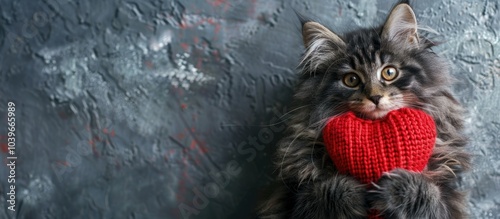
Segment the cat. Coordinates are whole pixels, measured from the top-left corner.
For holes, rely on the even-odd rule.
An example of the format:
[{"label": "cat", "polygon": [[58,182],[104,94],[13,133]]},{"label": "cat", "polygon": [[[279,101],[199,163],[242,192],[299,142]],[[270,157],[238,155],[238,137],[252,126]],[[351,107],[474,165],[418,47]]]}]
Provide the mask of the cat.
[{"label": "cat", "polygon": [[[301,71],[293,100],[299,109],[292,113],[285,136],[279,143],[275,163],[278,172],[277,187],[258,209],[259,218],[314,219],[328,218],[343,219],[366,218],[370,209],[378,212],[385,218],[400,218],[459,219],[467,217],[465,196],[457,187],[459,175],[470,168],[470,155],[465,149],[467,139],[462,132],[463,126],[463,109],[450,90],[453,81],[447,62],[432,51],[436,43],[424,36],[417,25],[416,17],[408,1],[399,1],[392,9],[385,22],[379,28],[366,28],[339,35],[317,22],[305,19],[299,15],[301,21],[303,42],[306,48],[300,65]],[[351,111],[362,117],[369,119],[383,118],[389,111],[409,107],[423,110],[434,118],[438,133],[435,146],[427,166],[423,172],[412,172],[401,169],[396,169],[384,174],[372,189],[349,176],[338,173],[323,145],[321,131],[328,118]]]}]

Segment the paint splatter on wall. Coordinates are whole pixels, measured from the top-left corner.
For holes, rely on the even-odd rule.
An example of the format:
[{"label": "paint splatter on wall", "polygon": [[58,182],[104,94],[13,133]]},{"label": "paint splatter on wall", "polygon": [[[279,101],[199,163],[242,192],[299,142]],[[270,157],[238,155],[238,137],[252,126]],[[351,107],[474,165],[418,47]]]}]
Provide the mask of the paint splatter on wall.
[{"label": "paint splatter on wall", "polygon": [[[356,27],[366,27],[382,21],[393,2],[358,0],[349,1],[221,0],[159,1],[155,0],[105,1],[48,0],[35,2],[26,0],[14,1],[0,0],[0,114],[5,122],[7,101],[14,101],[17,107],[18,159],[17,192],[18,210],[14,215],[7,210],[5,196],[0,196],[1,218],[170,218],[254,218],[252,212],[259,189],[269,184],[273,178],[271,159],[275,143],[280,137],[287,119],[286,113],[296,76],[295,71],[302,49],[298,22],[292,10],[298,10],[327,24],[340,33]],[[454,89],[467,109],[467,133],[471,138],[470,150],[475,154],[475,170],[463,178],[461,187],[469,188],[471,218],[496,218],[500,213],[500,162],[499,118],[500,88],[496,83],[500,76],[500,61],[497,31],[500,27],[497,1],[439,1],[421,0],[414,4],[420,24],[434,28],[441,35],[444,43],[436,49],[437,53],[448,58],[458,82]],[[5,159],[7,151],[6,126],[0,124],[0,158]],[[0,190],[3,195],[7,189],[7,168],[3,164],[0,168]]]}]

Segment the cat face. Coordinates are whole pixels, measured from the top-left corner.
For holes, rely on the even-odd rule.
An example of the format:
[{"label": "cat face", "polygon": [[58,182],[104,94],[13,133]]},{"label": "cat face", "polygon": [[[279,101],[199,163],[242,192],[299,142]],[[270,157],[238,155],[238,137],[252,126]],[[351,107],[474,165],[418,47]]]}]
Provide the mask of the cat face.
[{"label": "cat face", "polygon": [[433,44],[427,40],[418,36],[415,16],[411,8],[405,4],[400,4],[393,9],[383,26],[379,28],[363,29],[355,32],[347,33],[342,38],[317,22],[304,22],[303,27],[304,44],[307,48],[302,64],[305,75],[303,79],[308,80],[316,90],[312,97],[313,103],[316,107],[318,115],[325,115],[321,112],[329,112],[329,116],[348,111],[352,111],[365,118],[374,119],[382,118],[390,111],[405,107],[421,108],[425,101],[427,94],[443,84],[443,79],[438,75],[447,68],[429,48]]},{"label": "cat face", "polygon": [[382,42],[376,31],[372,31],[364,34],[358,33],[345,43],[347,46],[344,52],[346,56],[345,60],[340,64],[339,68],[327,73],[337,75],[330,82],[337,83],[338,90],[334,91],[340,93],[344,93],[345,99],[341,104],[346,105],[349,110],[355,112],[360,116],[372,119],[376,119],[384,117],[389,112],[404,107],[408,107],[416,103],[415,95],[411,88],[419,83],[415,77],[423,71],[418,62],[409,57],[399,55],[388,50],[382,43],[389,45],[392,42]]},{"label": "cat face", "polygon": [[402,77],[401,70],[394,65],[381,63],[380,65],[375,64],[367,70],[348,68],[350,70],[345,73],[341,73],[341,80],[336,83],[341,83],[344,88],[344,92],[350,93],[349,97],[346,100],[349,109],[361,116],[366,118],[375,119],[384,117],[389,112],[409,105],[403,100],[408,99],[405,94],[409,95],[409,93],[398,87],[396,82]]}]

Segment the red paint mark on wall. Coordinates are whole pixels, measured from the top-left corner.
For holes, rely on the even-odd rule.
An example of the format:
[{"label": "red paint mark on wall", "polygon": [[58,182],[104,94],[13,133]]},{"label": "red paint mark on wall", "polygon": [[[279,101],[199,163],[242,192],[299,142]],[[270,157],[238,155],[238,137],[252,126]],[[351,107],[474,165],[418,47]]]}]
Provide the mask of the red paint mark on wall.
[{"label": "red paint mark on wall", "polygon": [[190,145],[190,149],[192,150],[196,148],[196,144],[197,145],[195,140],[192,140]]},{"label": "red paint mark on wall", "polygon": [[214,7],[218,7],[224,5],[224,9],[222,10],[227,11],[229,9],[230,3],[229,4],[228,0],[208,0],[206,1]]},{"label": "red paint mark on wall", "polygon": [[8,148],[8,144],[6,143],[0,143],[0,148],[1,152],[6,153],[9,151]]},{"label": "red paint mark on wall", "polygon": [[175,154],[175,150],[173,149],[168,150],[166,153],[165,151],[164,157],[165,161],[168,161],[169,159],[169,157],[173,156]]},{"label": "red paint mark on wall", "polygon": [[198,58],[197,61],[196,68],[198,69],[202,69],[202,65],[203,59],[202,58]]},{"label": "red paint mark on wall", "polygon": [[218,34],[220,32],[221,26],[220,24],[216,22],[213,18],[209,18],[207,19],[207,23],[208,23],[214,26],[215,28],[214,32],[216,33],[214,34]]},{"label": "red paint mark on wall", "polygon": [[90,139],[89,142],[88,142],[91,147],[93,153],[95,157],[99,157],[99,152],[97,151],[96,142],[95,143],[94,139]]},{"label": "red paint mark on wall", "polygon": [[181,109],[185,110],[186,108],[187,110],[187,106],[188,107],[186,103],[182,103],[181,105]]},{"label": "red paint mark on wall", "polygon": [[60,165],[68,167],[71,166],[69,162],[64,160],[60,161],[56,161],[57,164]]},{"label": "red paint mark on wall", "polygon": [[201,153],[205,154],[208,153],[208,148],[204,142],[200,142],[198,145]]},{"label": "red paint mark on wall", "polygon": [[[108,128],[104,128],[102,131],[103,133],[111,137],[114,137],[115,136],[115,132],[114,129],[110,130]],[[99,137],[94,137],[97,139],[99,139]]]},{"label": "red paint mark on wall", "polygon": [[[193,139],[192,138],[189,148],[191,150],[195,150],[195,148],[200,154],[201,155],[208,153],[208,149],[205,143],[203,142],[198,142],[197,140]],[[200,162],[196,159],[193,159],[198,163]]]},{"label": "red paint mark on wall", "polygon": [[181,43],[180,45],[183,49],[183,50],[187,52],[189,49],[189,44],[185,43]]},{"label": "red paint mark on wall", "polygon": [[149,69],[153,69],[154,67],[154,65],[151,61],[147,60],[145,62],[144,60],[144,65]]},{"label": "red paint mark on wall", "polygon": [[183,140],[185,137],[185,133],[180,133],[176,135],[177,140]]},{"label": "red paint mark on wall", "polygon": [[248,12],[248,16],[250,17],[254,17],[255,13],[256,3],[257,0],[251,0],[251,7],[249,7]]},{"label": "red paint mark on wall", "polygon": [[[193,28],[197,27],[201,25],[208,24],[213,26],[214,28],[214,33],[217,34],[219,33],[222,28],[221,24],[218,22],[213,18],[203,18],[199,20],[195,23],[189,24],[189,22],[184,18],[180,21],[179,26],[179,28],[184,30],[189,28]],[[200,40],[198,39],[194,41],[196,42]]]}]

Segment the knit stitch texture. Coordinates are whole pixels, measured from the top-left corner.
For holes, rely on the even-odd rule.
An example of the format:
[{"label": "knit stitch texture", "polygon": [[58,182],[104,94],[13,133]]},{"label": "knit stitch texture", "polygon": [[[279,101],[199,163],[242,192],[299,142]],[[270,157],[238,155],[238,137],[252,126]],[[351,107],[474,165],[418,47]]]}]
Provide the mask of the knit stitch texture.
[{"label": "knit stitch texture", "polygon": [[[369,186],[371,182],[376,182],[384,172],[390,171],[396,168],[402,168],[413,171],[422,171],[425,167],[433,150],[436,138],[436,130],[435,123],[431,116],[422,111],[409,108],[403,108],[398,110],[392,111],[384,118],[377,120],[367,120],[356,117],[352,112],[333,118],[329,121],[323,131],[323,138],[326,148],[336,167],[340,173],[353,176],[361,182]],[[370,211],[368,219],[381,219],[375,211]]]},{"label": "knit stitch texture", "polygon": [[396,168],[401,168],[413,171],[422,171],[425,167],[429,159],[435,143],[436,137],[436,132],[435,123],[431,116],[420,110],[409,108],[403,108],[401,109],[392,111],[384,118],[376,120],[367,120],[359,118],[351,112],[345,114],[331,119],[323,131],[323,137],[327,150],[335,165],[341,173],[351,175],[356,178],[361,182],[367,184],[371,182],[376,182],[384,172],[390,171]]}]

